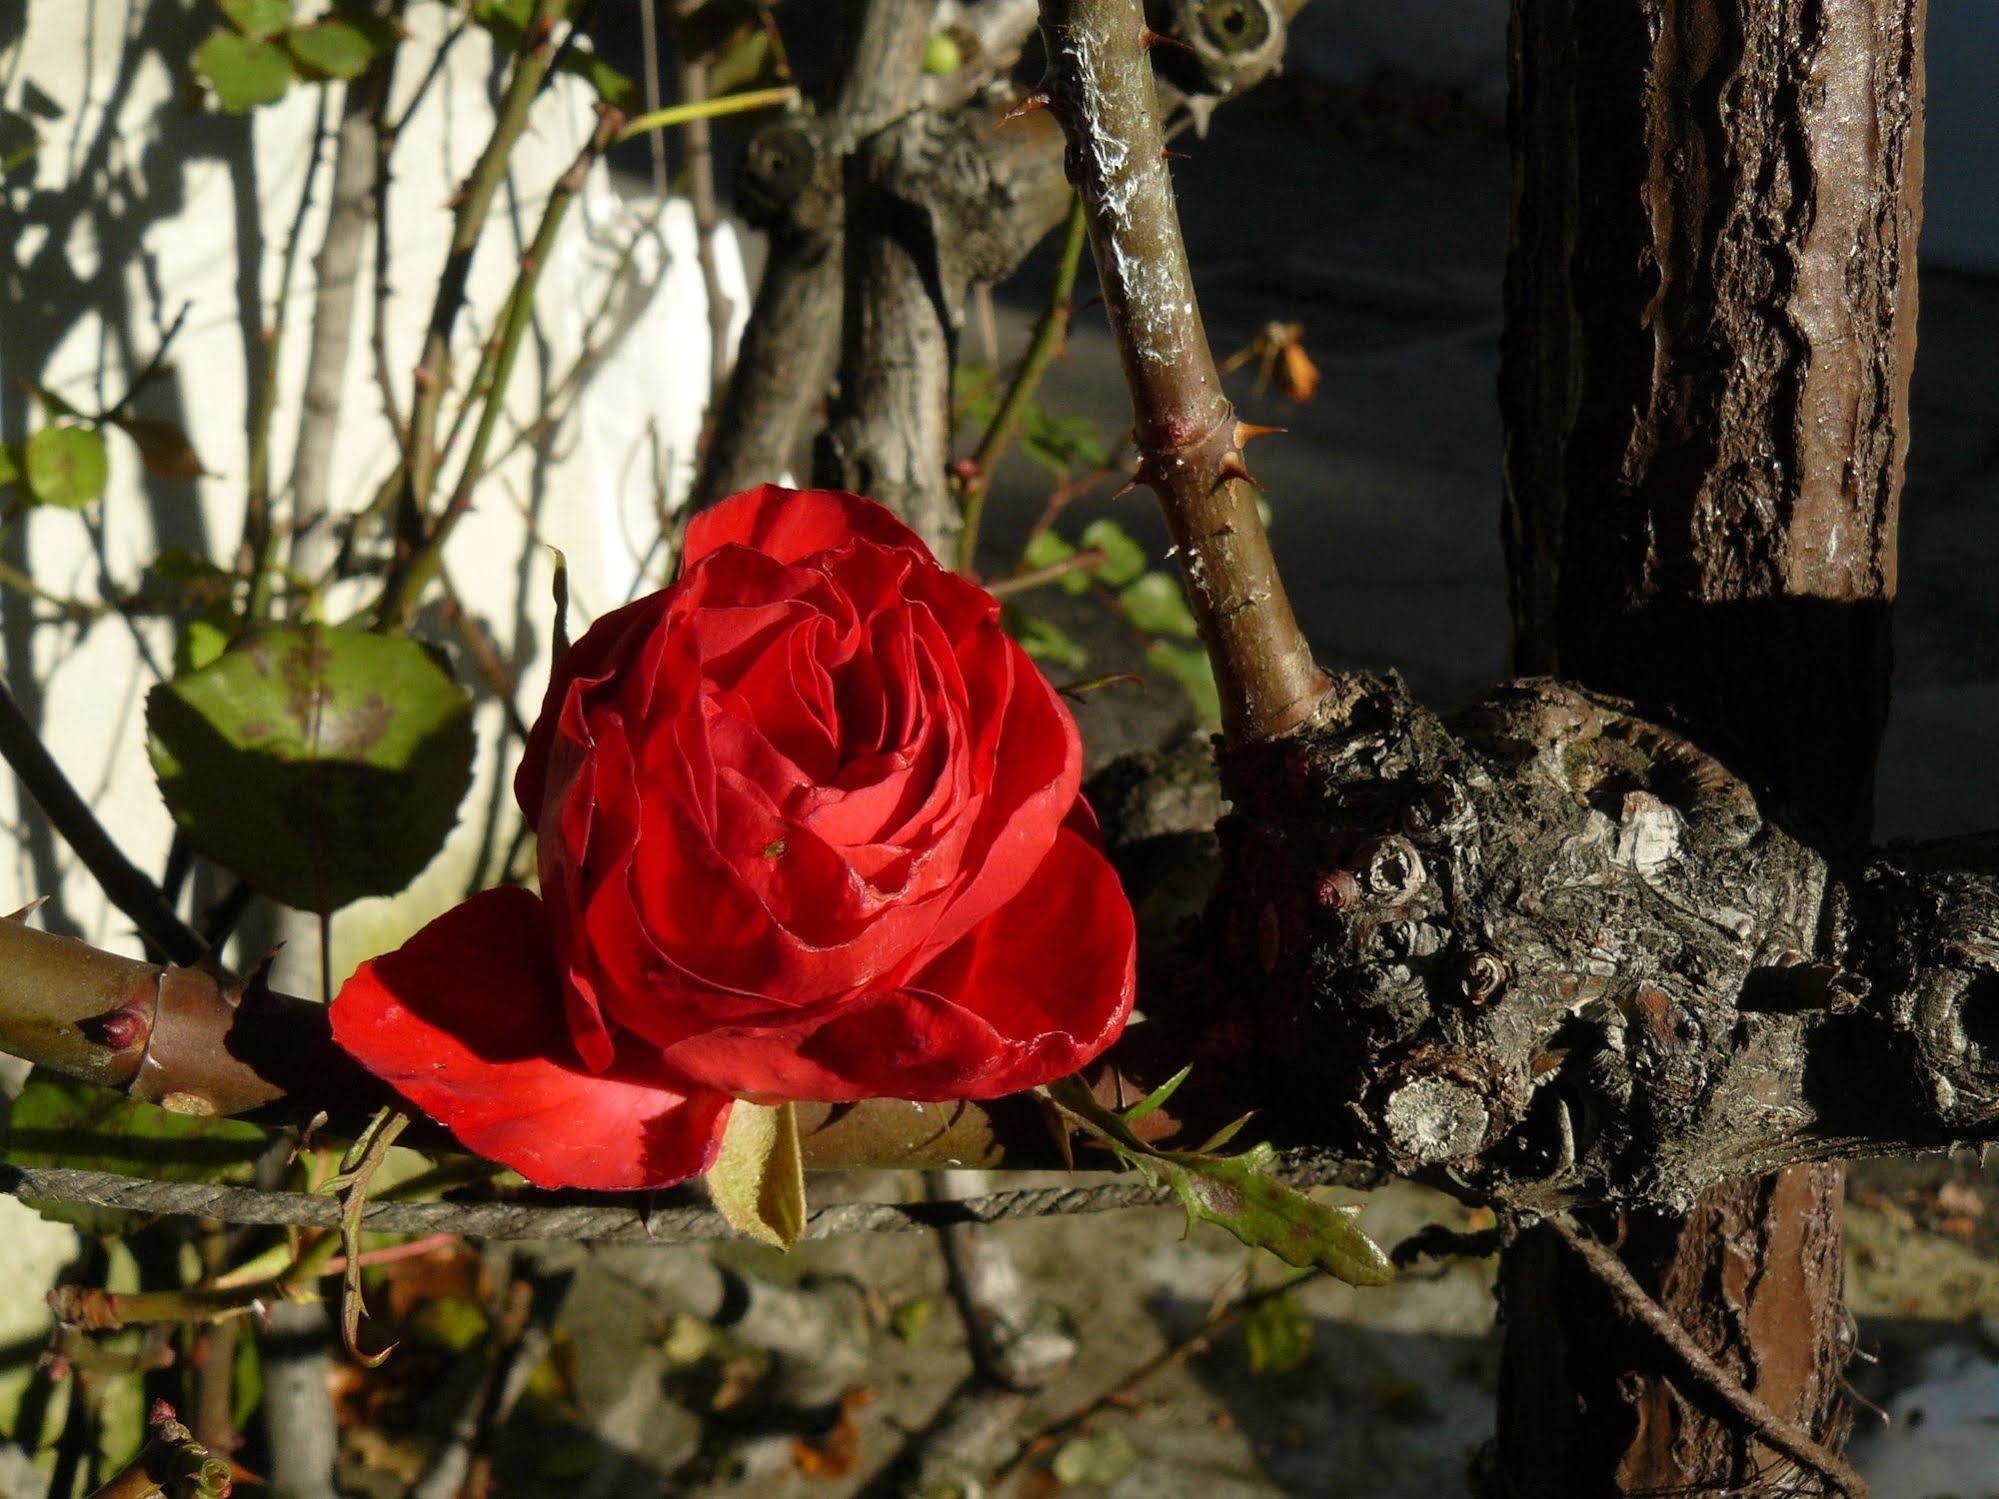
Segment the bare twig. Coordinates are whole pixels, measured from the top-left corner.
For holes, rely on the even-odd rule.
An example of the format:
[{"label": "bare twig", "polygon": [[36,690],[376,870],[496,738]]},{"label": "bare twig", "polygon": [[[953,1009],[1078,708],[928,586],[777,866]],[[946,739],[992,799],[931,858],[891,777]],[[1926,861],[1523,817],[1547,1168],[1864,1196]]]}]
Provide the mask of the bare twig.
[{"label": "bare twig", "polygon": [[1004,598],[1039,588],[1062,578],[1100,566],[1106,560],[1103,548],[1091,547],[1076,552],[1056,562],[1040,568],[989,581],[984,584],[987,591],[995,597]]},{"label": "bare twig", "polygon": [[[361,260],[383,163],[380,123],[382,101],[389,90],[399,49],[392,46],[379,53],[364,72],[347,84],[337,131],[328,216],[315,268],[315,304],[291,483],[290,566],[306,576],[317,576],[331,565],[338,544],[326,518]],[[387,15],[392,19],[398,6],[390,5]]]},{"label": "bare twig", "polygon": [[[695,223],[697,255],[702,277],[710,332],[709,396],[703,415],[711,411],[729,376],[731,359],[729,330],[735,308],[723,289],[715,245],[720,223],[716,189],[711,126],[706,118],[692,118],[682,128],[681,136],[686,159],[688,196]],[[681,102],[693,103],[709,96],[709,73],[706,61],[697,56],[682,56],[676,69]],[[695,8],[700,0],[680,0],[679,11],[684,15]]]},{"label": "bare twig", "polygon": [[1012,1456],[994,1475],[995,1483],[1002,1483],[1025,1463],[1083,1426],[1102,1411],[1127,1406],[1140,1388],[1156,1377],[1210,1350],[1219,1336],[1234,1327],[1258,1307],[1318,1278],[1323,1272],[1311,1268],[1292,1272],[1270,1284],[1244,1291],[1208,1314],[1194,1331],[1132,1367],[1097,1394],[1023,1439]]},{"label": "bare twig", "polygon": [[156,1401],[149,1417],[149,1439],[129,1465],[92,1494],[92,1499],[146,1499],[163,1494],[185,1495],[192,1499],[220,1499],[231,1492],[232,1474],[228,1461],[209,1452],[178,1419],[174,1409],[164,1401]]},{"label": "bare twig", "polygon": [[1195,300],[1158,118],[1141,0],[1043,0],[1042,19],[1055,111],[1070,139],[1069,170],[1084,199],[1103,296],[1132,394],[1141,462],[1138,475],[1160,498],[1215,671],[1227,735],[1237,745],[1279,737],[1306,720],[1324,698],[1327,686],[1297,625],[1260,517],[1242,451],[1244,435],[1220,383]]},{"label": "bare twig", "polygon": [[339,1499],[332,1479],[338,1458],[339,1429],[327,1382],[332,1367],[329,1354],[333,1333],[330,1315],[324,1304],[315,1302],[281,1302],[271,1307],[268,1326],[259,1334],[259,1351],[264,1387],[261,1411],[271,1453],[271,1490],[290,1499]]},{"label": "bare twig", "polygon": [[480,403],[480,414],[449,501],[422,541],[400,552],[385,581],[376,619],[379,628],[400,629],[408,623],[424,588],[441,565],[443,550],[460,518],[470,509],[474,489],[486,470],[486,456],[497,426],[519,349],[532,318],[535,289],[569,208],[582,187],[588,171],[616,136],[625,118],[616,110],[601,105],[598,126],[550,194],[534,237],[523,257],[498,328],[486,345],[467,401]]},{"label": "bare twig", "polygon": [[998,464],[1045,373],[1064,344],[1072,316],[1071,301],[1088,228],[1081,197],[1076,198],[1069,217],[1064,242],[1046,304],[1036,324],[1027,349],[968,466],[961,476],[960,496],[964,516],[957,557],[959,571],[970,573],[974,568],[986,499]]},{"label": "bare twig", "polygon": [[1739,1378],[1715,1361],[1645,1289],[1610,1248],[1582,1233],[1564,1217],[1552,1216],[1545,1220],[1556,1236],[1609,1291],[1620,1313],[1656,1338],[1662,1350],[1686,1382],[1682,1392],[1693,1400],[1720,1406],[1772,1449],[1826,1480],[1851,1499],[1864,1499],[1869,1491],[1864,1480],[1841,1456],[1822,1445],[1795,1421],[1780,1414],[1744,1386]]},{"label": "bare twig", "polygon": [[421,523],[441,456],[435,445],[442,404],[450,385],[450,339],[465,298],[473,257],[493,199],[505,174],[508,160],[527,124],[529,112],[554,59],[553,28],[566,8],[565,0],[536,0],[488,141],[456,199],[452,239],[437,289],[416,376],[416,397],[411,410],[409,452],[403,496],[405,534],[415,530]]},{"label": "bare twig", "polygon": [[324,145],[329,115],[328,96],[322,91],[297,209],[282,254],[279,282],[269,328],[261,330],[262,364],[251,414],[244,521],[236,568],[248,580],[245,622],[253,626],[267,618],[275,542],[272,513],[270,449],[278,401],[283,341],[289,320],[290,296],[316,182],[325,156]]}]

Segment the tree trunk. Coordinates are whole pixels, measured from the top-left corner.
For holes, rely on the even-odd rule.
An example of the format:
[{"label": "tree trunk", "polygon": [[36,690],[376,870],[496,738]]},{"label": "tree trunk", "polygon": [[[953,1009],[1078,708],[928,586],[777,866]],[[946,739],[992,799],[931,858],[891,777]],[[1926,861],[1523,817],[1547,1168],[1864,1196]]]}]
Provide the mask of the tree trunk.
[{"label": "tree trunk", "polygon": [[[1502,386],[1507,432],[1507,535],[1517,665],[1634,698],[1643,712],[1676,724],[1754,783],[1773,812],[1835,855],[1865,841],[1888,684],[1889,635],[1916,309],[1915,239],[1920,216],[1923,0],[1514,0],[1511,127],[1515,189]],[[1768,1490],[1800,1479],[1789,1464],[1673,1387],[1552,1238],[1531,1233],[1506,1257],[1500,1276],[1507,1345],[1493,1488],[1507,1496]],[[1686,1218],[1629,1217],[1618,1227],[1631,1270],[1752,1391],[1832,1444],[1844,1440],[1841,1167],[1806,1166],[1711,1191]]]}]

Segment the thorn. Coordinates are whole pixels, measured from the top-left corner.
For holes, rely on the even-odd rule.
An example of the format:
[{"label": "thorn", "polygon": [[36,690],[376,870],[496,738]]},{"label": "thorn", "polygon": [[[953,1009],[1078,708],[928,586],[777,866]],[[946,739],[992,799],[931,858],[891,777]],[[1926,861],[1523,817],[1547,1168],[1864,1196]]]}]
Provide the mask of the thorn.
[{"label": "thorn", "polygon": [[1125,494],[1152,481],[1146,463],[1141,463],[1133,471],[1122,486],[1110,497],[1114,500],[1120,498]]},{"label": "thorn", "polygon": [[1188,161],[1193,158],[1186,153],[1178,152],[1162,146],[1159,159],[1163,161]]},{"label": "thorn", "polygon": [[52,898],[43,894],[8,915],[5,920],[22,924]]},{"label": "thorn", "polygon": [[1260,490],[1264,487],[1248,469],[1239,450],[1233,450],[1223,456],[1219,466],[1218,473],[1220,481],[1237,480],[1246,482]]},{"label": "thorn", "polygon": [[1233,441],[1239,450],[1251,441],[1264,436],[1282,434],[1288,430],[1283,427],[1238,421],[1233,428]]},{"label": "thorn", "polygon": [[1141,23],[1139,42],[1141,52],[1149,53],[1153,48],[1163,45],[1177,48],[1190,54],[1195,51],[1189,44],[1177,37],[1155,31]]},{"label": "thorn", "polygon": [[995,129],[1040,110],[1053,108],[1053,95],[1045,88],[1038,87],[1017,102],[1001,116]]}]

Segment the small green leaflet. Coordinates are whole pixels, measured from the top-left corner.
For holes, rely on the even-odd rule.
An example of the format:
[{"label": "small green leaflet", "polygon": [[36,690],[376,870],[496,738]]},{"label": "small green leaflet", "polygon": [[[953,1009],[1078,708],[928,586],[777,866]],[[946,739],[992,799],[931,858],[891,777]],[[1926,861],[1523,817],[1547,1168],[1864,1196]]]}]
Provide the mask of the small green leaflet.
[{"label": "small green leaflet", "polygon": [[1116,521],[1101,517],[1085,527],[1079,539],[1081,550],[1101,550],[1105,559],[1092,570],[1095,579],[1110,588],[1124,588],[1146,572],[1147,559],[1144,549]]},{"label": "small green leaflet", "polygon": [[339,20],[326,20],[311,26],[298,28],[287,33],[284,41],[294,60],[311,75],[327,79],[352,79],[367,69],[377,50],[375,44],[360,29]]},{"label": "small green leaflet", "polygon": [[253,39],[268,38],[286,29],[291,23],[291,0],[218,0],[218,6],[230,23],[246,37]]},{"label": "small green leaflet", "polygon": [[1148,635],[1174,637],[1190,641],[1198,639],[1198,626],[1186,603],[1179,581],[1167,572],[1146,572],[1120,591],[1119,598],[1127,620],[1134,628]]},{"label": "small green leaflet", "polygon": [[283,48],[275,41],[251,38],[231,30],[217,29],[195,50],[194,63],[197,73],[209,83],[221,108],[227,113],[240,114],[282,98],[294,77],[292,63]]},{"label": "small green leaflet", "polygon": [[23,473],[29,493],[38,503],[73,510],[83,509],[103,495],[108,476],[108,458],[102,434],[91,426],[62,423],[41,427],[26,440],[23,455]]},{"label": "small green leaflet", "polygon": [[[1384,1252],[1357,1226],[1358,1207],[1323,1204],[1271,1175],[1276,1149],[1265,1142],[1235,1156],[1214,1154],[1247,1122],[1239,1119],[1194,1151],[1161,1150],[1139,1139],[1131,1127],[1132,1118],[1101,1107],[1080,1080],[1072,1076],[1049,1086],[1044,1093],[1066,1117],[1106,1146],[1149,1182],[1170,1187],[1192,1221],[1214,1222],[1249,1247],[1265,1249],[1296,1268],[1319,1268],[1353,1285],[1383,1285],[1392,1278],[1392,1267]],[[1135,1107],[1140,1117],[1155,1110],[1185,1082],[1184,1071]]]}]

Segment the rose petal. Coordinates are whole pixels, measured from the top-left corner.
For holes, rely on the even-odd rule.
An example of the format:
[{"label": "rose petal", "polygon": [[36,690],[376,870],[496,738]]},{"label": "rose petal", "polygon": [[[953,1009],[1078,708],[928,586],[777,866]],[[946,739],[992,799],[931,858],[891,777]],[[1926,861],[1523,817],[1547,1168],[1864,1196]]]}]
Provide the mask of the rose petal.
[{"label": "rose petal", "polygon": [[[618,666],[644,645],[655,622],[671,603],[672,589],[645,596],[599,618],[568,650],[552,670],[540,712],[529,733],[514,783],[517,804],[530,825],[539,825],[545,799],[547,773],[552,746],[568,712],[573,684],[604,681],[616,673]],[[580,724],[580,692],[574,711]]]},{"label": "rose petal", "polygon": [[926,559],[935,559],[919,537],[879,503],[850,493],[828,490],[794,490],[768,484],[730,497],[694,516],[687,529],[683,551],[683,573],[721,545],[740,543],[787,563],[850,544],[858,535],[887,548],[913,550]]},{"label": "rose petal", "polygon": [[549,930],[538,897],[517,887],[485,891],[428,924],[399,950],[364,963],[344,985],[331,1010],[333,1036],[343,1048],[476,1153],[511,1167],[539,1186],[625,1191],[663,1187],[703,1172],[714,1160],[731,1102],[725,1094],[680,1091],[663,1080],[656,1054],[628,1042],[610,1071],[592,1074],[577,1058],[564,1017]]},{"label": "rose petal", "polygon": [[1034,1087],[1075,1070],[1105,1049],[1124,1027],[1135,992],[1135,935],[1131,910],[1108,862],[1080,819],[1064,826],[1025,889],[990,919],[896,987],[801,1009],[776,1009],[689,1036],[667,1047],[665,1064],[693,1082],[752,1097],[840,1102],[878,1096],[923,1100],[994,1097]]}]

